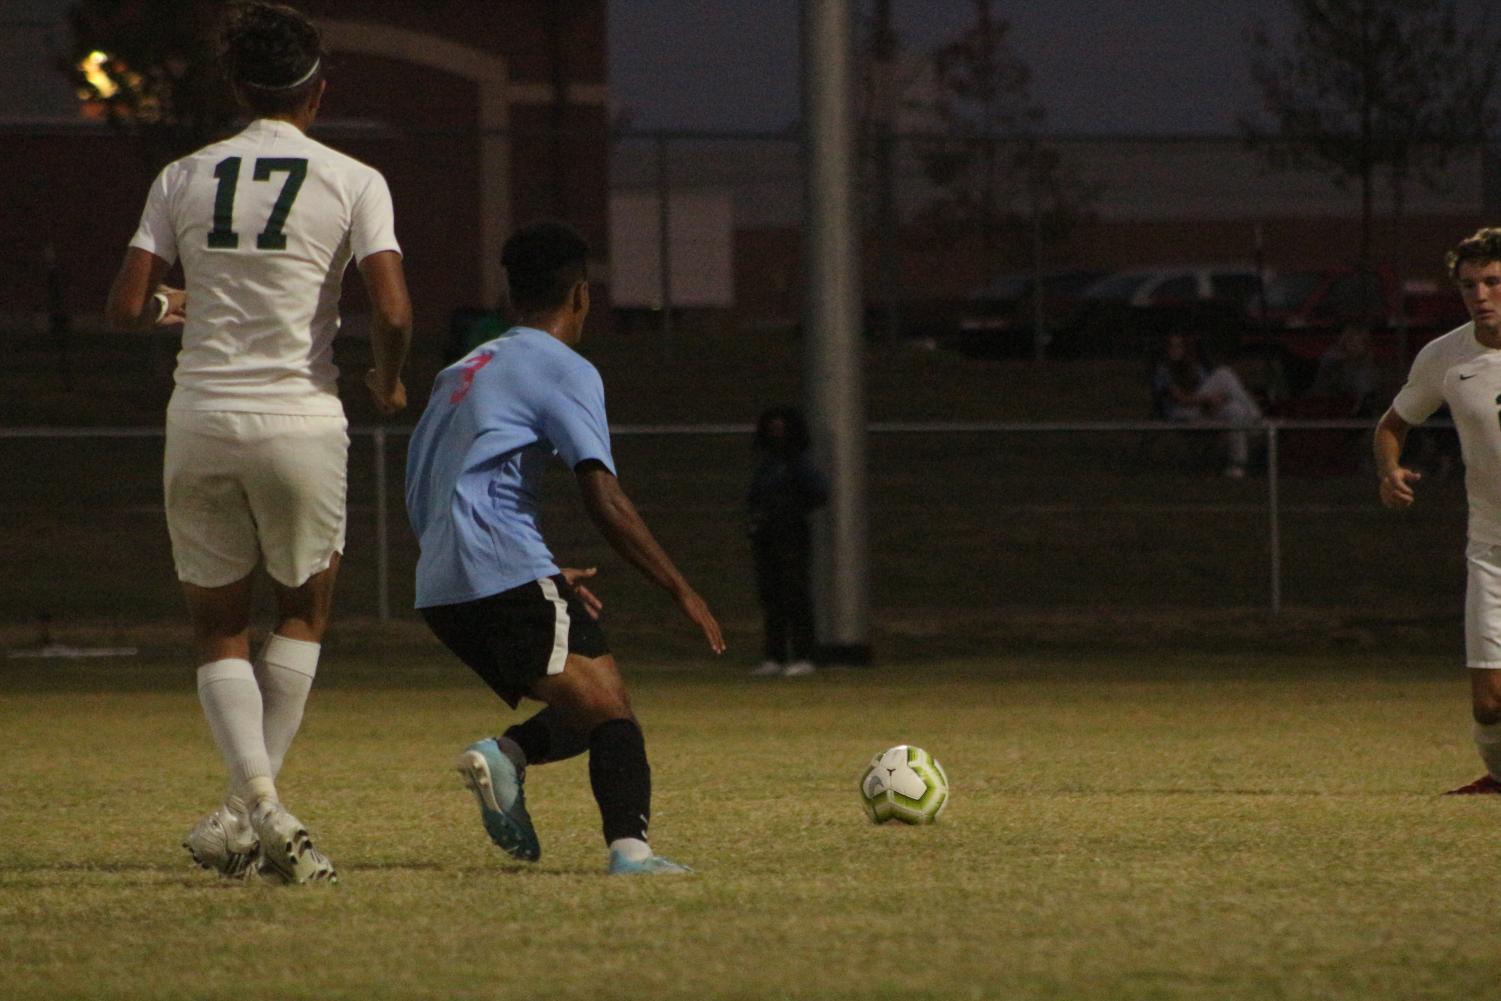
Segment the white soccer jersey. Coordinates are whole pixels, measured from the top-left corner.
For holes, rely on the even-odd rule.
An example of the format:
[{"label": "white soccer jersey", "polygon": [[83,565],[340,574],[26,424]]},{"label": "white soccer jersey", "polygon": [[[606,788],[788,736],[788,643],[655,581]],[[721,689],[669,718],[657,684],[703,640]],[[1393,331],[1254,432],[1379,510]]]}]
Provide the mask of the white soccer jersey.
[{"label": "white soccer jersey", "polygon": [[337,370],[332,361],[332,343],[339,326],[338,306],[343,275],[350,261],[384,250],[398,251],[389,189],[379,172],[308,137],[289,122],[259,118],[236,136],[206,147],[165,167],[153,184],[132,244],[170,262],[182,257],[188,302],[170,409],[317,415],[343,415],[336,391]]},{"label": "white soccer jersey", "polygon": [[1485,347],[1475,337],[1473,324],[1467,324],[1427,344],[1415,358],[1407,381],[1393,401],[1393,409],[1407,424],[1420,425],[1442,405],[1447,403],[1459,437],[1466,470],[1466,483],[1469,511],[1468,529],[1471,540],[1501,546],[1501,351]]}]

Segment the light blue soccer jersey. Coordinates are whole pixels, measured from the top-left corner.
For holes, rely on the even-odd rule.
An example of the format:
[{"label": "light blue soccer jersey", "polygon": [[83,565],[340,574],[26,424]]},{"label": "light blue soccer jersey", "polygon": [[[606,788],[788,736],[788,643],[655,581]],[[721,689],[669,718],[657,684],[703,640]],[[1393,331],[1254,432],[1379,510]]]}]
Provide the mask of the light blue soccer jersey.
[{"label": "light blue soccer jersey", "polygon": [[556,453],[571,470],[586,460],[598,460],[614,473],[601,379],[593,365],[551,335],[533,328],[515,327],[441,371],[408,448],[405,491],[409,520],[421,547],[416,574],[416,608],[453,604],[492,595],[559,572],[538,524],[540,482],[547,460]]}]

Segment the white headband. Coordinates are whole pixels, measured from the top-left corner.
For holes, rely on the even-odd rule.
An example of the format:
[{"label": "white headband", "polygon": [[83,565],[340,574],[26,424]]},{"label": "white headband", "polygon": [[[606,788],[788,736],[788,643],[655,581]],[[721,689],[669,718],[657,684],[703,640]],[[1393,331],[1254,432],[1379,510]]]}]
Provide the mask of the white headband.
[{"label": "white headband", "polygon": [[247,81],[243,81],[244,84],[261,90],[288,90],[297,88],[312,79],[319,69],[321,64],[321,57],[318,57],[306,73],[296,81],[282,85],[270,85]]}]

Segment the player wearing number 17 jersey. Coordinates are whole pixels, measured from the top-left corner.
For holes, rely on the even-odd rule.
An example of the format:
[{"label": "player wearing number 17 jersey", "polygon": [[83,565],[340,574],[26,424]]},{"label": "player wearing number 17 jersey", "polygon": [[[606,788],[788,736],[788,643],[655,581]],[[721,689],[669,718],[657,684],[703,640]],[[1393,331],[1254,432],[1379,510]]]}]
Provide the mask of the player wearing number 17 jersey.
[{"label": "player wearing number 17 jersey", "polygon": [[1447,260],[1472,321],[1426,345],[1414,360],[1407,381],[1376,428],[1374,443],[1381,502],[1389,508],[1400,509],[1411,506],[1421,474],[1400,464],[1400,455],[1408,431],[1447,403],[1459,437],[1466,470],[1466,488],[1469,505],[1465,626],[1467,667],[1471,685],[1475,743],[1487,771],[1479,780],[1451,791],[1458,794],[1501,793],[1501,229],[1483,229],[1459,243]]},{"label": "player wearing number 17 jersey", "polygon": [[[191,831],[184,843],[199,865],[238,876],[255,866],[290,883],[333,879],[333,867],[281,802],[274,781],[300,723],[320,653],[345,536],[345,491],[348,439],[332,356],[343,273],[354,260],[370,294],[374,367],[365,378],[378,410],[389,415],[406,405],[401,373],[410,336],[410,309],[388,187],[378,172],[307,137],[325,89],[320,36],[310,21],[288,6],[249,2],[230,9],[222,34],[228,80],[253,120],[241,133],[167,165],[151,187],[140,223],[110,294],[107,315],[117,330],[144,330],[156,322],[182,322],[182,340],[167,417],[164,486],[169,534],[198,649],[197,683],[201,704],[230,775],[225,802]],[[277,599],[277,623],[254,663],[249,648],[251,573],[263,561]],[[160,284],[174,262],[182,261],[184,291]]]}]

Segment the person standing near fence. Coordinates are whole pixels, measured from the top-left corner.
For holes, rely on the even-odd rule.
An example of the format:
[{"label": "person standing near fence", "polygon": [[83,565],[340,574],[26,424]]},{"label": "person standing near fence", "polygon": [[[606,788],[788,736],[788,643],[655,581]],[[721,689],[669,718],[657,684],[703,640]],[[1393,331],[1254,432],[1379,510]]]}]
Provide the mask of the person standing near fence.
[{"label": "person standing near fence", "polygon": [[1408,379],[1376,426],[1373,446],[1379,480],[1379,500],[1390,509],[1404,509],[1414,504],[1420,473],[1401,464],[1401,452],[1409,432],[1447,403],[1457,431],[1466,468],[1466,489],[1469,503],[1465,624],[1466,661],[1471,685],[1475,743],[1487,772],[1474,782],[1449,791],[1453,794],[1501,794],[1501,228],[1486,228],[1459,243],[1447,258],[1448,270],[1457,283],[1472,320],[1424,346],[1413,361]]},{"label": "person standing near fence", "polygon": [[408,449],[405,492],[410,522],[421,548],[416,574],[416,606],[436,636],[513,709],[527,696],[547,705],[500,736],[475,741],[458,756],[458,772],[479,803],[481,820],[492,842],[516,859],[535,862],[542,849],[524,802],[525,769],[589,752],[589,781],[600,812],[611,875],[666,875],[690,870],[654,853],[647,840],[652,785],[644,738],[613,655],[596,620],[600,604],[583,582],[596,571],[559,567],[541,535],[539,501],[545,464],[557,454],[574,474],[586,511],[611,547],[671,597],[718,655],[725,649],[720,627],[704,602],[657,542],[616,480],[600,375],[576,350],[589,309],[588,245],[576,231],[561,222],[538,222],[514,232],[503,247],[509,295],[520,322],[440,372]]},{"label": "person standing near fence", "polygon": [[[258,871],[290,883],[336,879],[333,863],[314,846],[303,824],[281,804],[275,780],[300,724],[318,662],[345,538],[348,435],[332,357],[342,277],[351,259],[357,262],[373,307],[370,331],[374,365],[364,379],[379,412],[393,414],[407,403],[401,375],[410,338],[411,312],[388,187],[379,172],[307,137],[325,90],[321,39],[315,25],[289,6],[249,2],[231,8],[222,27],[222,58],[235,95],[254,120],[241,133],[169,164],[152,184],[140,224],[109,294],[107,317],[115,330],[142,331],[163,320],[185,320],[166,423],[164,486],[169,535],[198,650],[197,688],[212,736],[229,769],[225,802],[189,832],[183,844],[200,865],[231,877]],[[249,639],[252,571],[262,559],[274,584],[277,625],[252,664]],[[167,289],[162,280],[180,257],[186,289]]]},{"label": "person standing near fence", "polygon": [[814,673],[815,624],[811,588],[811,513],[828,502],[827,482],[807,457],[810,435],[801,413],[792,407],[774,407],[764,412],[757,421],[756,444],[761,457],[748,491],[746,529],[751,542],[758,597],[763,612],[764,662],[750,672],[754,676],[804,676]]}]

